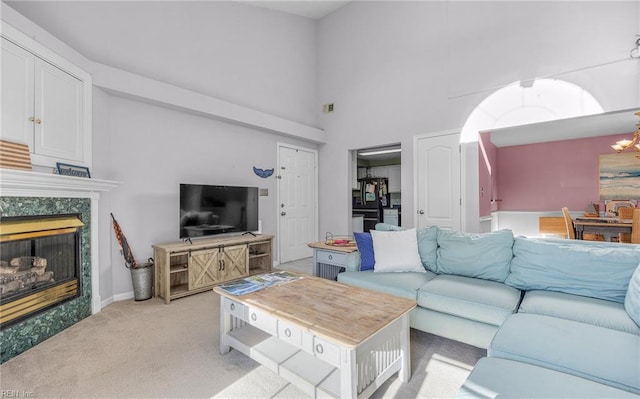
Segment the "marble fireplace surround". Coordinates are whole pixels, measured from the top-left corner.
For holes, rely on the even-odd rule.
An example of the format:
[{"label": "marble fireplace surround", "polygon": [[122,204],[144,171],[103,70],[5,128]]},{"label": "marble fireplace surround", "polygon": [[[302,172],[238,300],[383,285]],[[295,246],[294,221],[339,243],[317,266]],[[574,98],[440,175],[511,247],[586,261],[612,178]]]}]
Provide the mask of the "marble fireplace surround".
[{"label": "marble fireplace surround", "polygon": [[98,208],[100,193],[109,191],[119,186],[119,182],[88,178],[83,178],[20,170],[0,169],[0,215],[5,216],[13,216],[52,213],[80,213],[87,222],[82,237],[81,251],[83,259],[82,279],[86,288],[80,298],[42,313],[1,331],[0,336],[2,347],[0,363],[4,362],[84,318],[101,311],[101,299],[99,293],[99,265]]}]

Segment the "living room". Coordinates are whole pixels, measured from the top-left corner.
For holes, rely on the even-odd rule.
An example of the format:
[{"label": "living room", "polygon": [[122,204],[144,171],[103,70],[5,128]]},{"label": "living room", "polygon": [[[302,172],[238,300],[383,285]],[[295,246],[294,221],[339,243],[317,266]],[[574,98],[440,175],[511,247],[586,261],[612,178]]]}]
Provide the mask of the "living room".
[{"label": "living room", "polygon": [[[131,281],[111,229],[110,212],[118,218],[137,257],[144,260],[152,255],[152,244],[178,240],[178,184],[184,182],[258,186],[270,192],[259,200],[263,233],[276,234],[279,214],[276,177],[262,179],[252,172],[254,166],[265,169],[276,167],[279,142],[318,152],[318,240],[327,232],[348,233],[350,220],[350,150],[400,143],[402,148],[402,214],[415,214],[414,136],[463,128],[472,111],[488,96],[503,87],[542,78],[572,82],[593,95],[605,111],[639,108],[640,78],[638,60],[628,58],[640,28],[640,8],[637,2],[516,2],[352,2],[317,20],[236,2],[141,3],[45,2],[2,2],[2,20],[93,75],[91,176],[121,183],[115,189],[101,194],[97,212],[99,244],[99,295],[101,307],[132,297]],[[463,203],[477,201],[477,191],[463,195]],[[334,113],[322,113],[322,104],[335,103]],[[402,220],[405,227],[414,225],[411,217]],[[471,223],[464,230],[478,230]]]}]

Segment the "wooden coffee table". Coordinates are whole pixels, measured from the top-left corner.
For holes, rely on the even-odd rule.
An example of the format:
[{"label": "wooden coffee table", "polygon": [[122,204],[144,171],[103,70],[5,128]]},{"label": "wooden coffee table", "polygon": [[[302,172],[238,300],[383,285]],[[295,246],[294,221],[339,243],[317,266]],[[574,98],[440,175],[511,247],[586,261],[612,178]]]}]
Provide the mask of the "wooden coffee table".
[{"label": "wooden coffee table", "polygon": [[220,354],[226,354],[232,347],[264,365],[292,383],[312,397],[329,396],[340,398],[367,398],[392,375],[397,371],[401,380],[406,382],[410,379],[409,313],[416,305],[415,301],[393,296],[314,277],[304,278],[237,297],[217,287],[213,290],[220,295]]}]

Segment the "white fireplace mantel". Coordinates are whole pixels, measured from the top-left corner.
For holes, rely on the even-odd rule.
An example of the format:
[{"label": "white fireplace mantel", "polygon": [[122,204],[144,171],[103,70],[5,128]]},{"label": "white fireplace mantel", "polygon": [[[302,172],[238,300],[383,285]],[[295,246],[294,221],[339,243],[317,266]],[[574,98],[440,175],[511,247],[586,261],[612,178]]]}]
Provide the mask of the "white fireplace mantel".
[{"label": "white fireplace mantel", "polygon": [[6,169],[0,169],[0,194],[10,196],[46,196],[48,197],[62,195],[76,197],[88,197],[86,193],[94,193],[110,191],[120,185],[120,182],[105,180],[61,175],[50,173],[44,173],[29,171]]},{"label": "white fireplace mantel", "polygon": [[[100,192],[107,192],[119,186],[121,182],[89,178],[76,177],[47,173],[8,169],[0,169],[0,196],[19,197],[55,197],[78,198],[89,198],[91,202],[91,279],[92,295],[91,302],[93,315],[101,310],[101,300],[99,292],[99,253],[98,204]],[[0,200],[0,207],[3,205]]]}]

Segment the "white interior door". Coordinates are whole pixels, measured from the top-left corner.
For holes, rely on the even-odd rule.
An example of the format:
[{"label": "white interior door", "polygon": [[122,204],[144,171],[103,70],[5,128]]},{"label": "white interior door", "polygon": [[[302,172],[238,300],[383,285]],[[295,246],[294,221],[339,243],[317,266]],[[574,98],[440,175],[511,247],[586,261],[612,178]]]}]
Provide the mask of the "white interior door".
[{"label": "white interior door", "polygon": [[459,133],[419,138],[416,145],[416,157],[417,167],[416,176],[417,182],[416,186],[417,194],[417,214],[416,227],[423,227],[435,225],[440,227],[461,230],[461,178]]},{"label": "white interior door", "polygon": [[278,171],[278,207],[279,229],[278,237],[280,263],[312,256],[312,250],[306,245],[310,242],[317,241],[317,152],[313,150],[279,144]]}]

